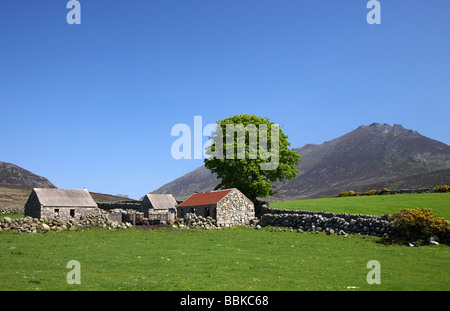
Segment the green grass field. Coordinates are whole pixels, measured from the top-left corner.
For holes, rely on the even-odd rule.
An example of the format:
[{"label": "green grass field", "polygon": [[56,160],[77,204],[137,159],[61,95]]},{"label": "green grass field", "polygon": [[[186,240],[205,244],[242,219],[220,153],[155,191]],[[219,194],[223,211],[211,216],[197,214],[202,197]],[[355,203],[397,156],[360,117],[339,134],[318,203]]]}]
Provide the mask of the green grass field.
[{"label": "green grass field", "polygon": [[270,207],[281,209],[305,210],[314,211],[321,211],[337,213],[360,214],[376,215],[380,216],[384,214],[392,214],[404,208],[430,208],[437,216],[450,220],[450,193],[427,193],[425,194],[410,194],[388,195],[362,196],[331,198],[312,199],[270,203]]},{"label": "green grass field", "polygon": [[[302,290],[361,290],[365,291],[418,290],[428,291],[441,290],[450,290],[450,248],[445,245],[430,245],[418,247],[384,244],[380,238],[355,235],[346,237],[321,233],[271,232],[270,227],[259,230],[244,228],[232,228],[220,230],[181,229],[162,229],[144,231],[135,229],[119,230],[94,229],[41,234],[12,234],[7,232],[0,234],[0,291],[41,290],[109,290],[113,291],[150,290],[194,290],[203,291],[226,290],[238,291],[269,290],[295,291]],[[337,198],[272,204],[284,208],[317,209],[340,208],[334,212],[354,212],[368,214],[381,214],[405,207],[427,203],[425,207],[436,208],[440,216],[448,215],[448,194],[426,195],[415,195]],[[379,261],[381,268],[381,284],[367,284],[366,277],[370,270],[366,266],[371,259]],[[77,260],[81,267],[81,284],[68,285],[66,278],[71,269],[66,267],[69,260]]]},{"label": "green grass field", "polygon": [[[323,234],[287,232],[270,232],[269,227],[262,230],[239,228],[210,231],[198,229],[188,230],[163,229],[144,231],[133,229],[118,231],[111,231],[100,229],[32,235],[0,234],[0,246],[0,290],[202,290],[282,290],[286,291],[313,290],[450,290],[450,273],[449,269],[450,249],[444,245],[416,247],[384,245],[376,238],[329,236]],[[369,260],[379,260],[381,267],[381,284],[369,285],[365,279],[369,270],[366,266]],[[66,267],[68,260],[79,260],[81,268],[81,284],[68,285],[65,276],[71,270]]]}]

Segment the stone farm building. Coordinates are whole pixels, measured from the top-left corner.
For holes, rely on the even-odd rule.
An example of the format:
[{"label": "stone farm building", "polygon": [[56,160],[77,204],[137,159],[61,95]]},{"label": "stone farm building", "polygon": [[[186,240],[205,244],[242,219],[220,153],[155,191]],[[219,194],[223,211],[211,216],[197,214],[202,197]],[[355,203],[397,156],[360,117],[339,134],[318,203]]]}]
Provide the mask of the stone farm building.
[{"label": "stone farm building", "polygon": [[249,223],[255,216],[254,206],[253,202],[237,189],[233,187],[233,189],[222,190],[193,194],[178,206],[178,217],[183,217],[188,213],[195,213],[196,215],[205,217],[209,216],[217,220],[217,226],[223,226],[227,227],[235,225],[241,225]]},{"label": "stone farm building", "polygon": [[97,214],[101,212],[88,190],[84,189],[66,189],[44,188],[34,188],[28,199],[27,203],[25,204],[24,211],[25,216],[30,216],[34,218],[52,217],[56,216],[64,220],[74,219],[79,220],[80,218],[89,214]]},{"label": "stone farm building", "polygon": [[174,197],[170,194],[148,194],[143,198],[140,209],[144,213],[144,217],[150,220],[155,220],[172,221],[176,220],[176,216],[177,202]]}]

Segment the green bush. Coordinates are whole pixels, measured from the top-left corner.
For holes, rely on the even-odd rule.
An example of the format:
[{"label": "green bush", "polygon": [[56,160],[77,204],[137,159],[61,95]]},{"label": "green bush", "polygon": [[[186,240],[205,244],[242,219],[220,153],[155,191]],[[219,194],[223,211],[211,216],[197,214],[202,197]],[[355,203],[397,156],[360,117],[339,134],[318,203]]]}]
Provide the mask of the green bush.
[{"label": "green bush", "polygon": [[389,191],[388,188],[384,188],[378,193],[381,195],[391,194],[390,193]]},{"label": "green bush", "polygon": [[444,219],[433,214],[430,209],[405,209],[393,214],[391,217],[393,229],[398,232],[403,239],[410,241],[423,241],[432,236],[437,236],[441,239],[444,239],[446,234],[448,234],[450,227],[450,222],[445,220]]}]

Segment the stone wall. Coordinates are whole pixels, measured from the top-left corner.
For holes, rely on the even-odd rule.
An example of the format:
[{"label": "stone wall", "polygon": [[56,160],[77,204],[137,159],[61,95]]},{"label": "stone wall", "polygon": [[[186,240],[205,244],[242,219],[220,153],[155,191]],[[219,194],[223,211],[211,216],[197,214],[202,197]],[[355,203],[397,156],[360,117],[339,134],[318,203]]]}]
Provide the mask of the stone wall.
[{"label": "stone wall", "polygon": [[[47,217],[49,218],[54,217],[58,217],[63,220],[67,220],[72,219],[79,220],[88,215],[93,214],[100,214],[100,209],[96,208],[80,207],[42,207],[39,219],[40,218]],[[31,215],[25,215],[34,218],[38,218]],[[56,215],[55,210],[59,210]]]},{"label": "stone wall", "polygon": [[267,206],[261,206],[261,213],[262,215],[259,224],[261,226],[275,226],[290,227],[304,231],[324,231],[328,233],[347,234],[360,234],[384,237],[390,237],[394,234],[387,214],[380,217],[371,215],[351,214],[339,214],[324,212],[305,211],[291,210],[273,209]]},{"label": "stone wall", "polygon": [[24,214],[25,216],[29,216],[33,218],[41,218],[41,211],[40,206],[41,206],[36,194],[34,191],[32,191],[24,207]]},{"label": "stone wall", "polygon": [[115,209],[141,211],[141,201],[127,200],[123,200],[125,201],[109,202],[105,202],[97,203],[98,207],[103,210],[107,211]]},{"label": "stone wall", "polygon": [[110,210],[108,214],[107,214],[109,219],[116,221],[120,223],[124,222],[127,223],[141,223],[144,219],[144,213],[133,209],[124,210],[122,209],[112,209],[114,210]]},{"label": "stone wall", "polygon": [[[174,223],[171,227],[184,229],[191,228],[203,228],[208,230],[217,229],[222,229],[223,227],[218,225],[216,219],[210,216],[206,216],[206,217],[198,215],[195,213],[187,213],[182,219],[180,218],[176,221]],[[255,228],[258,222],[256,218],[252,220],[247,224],[242,227],[251,228]]]},{"label": "stone wall", "polygon": [[428,193],[435,189],[433,188],[420,188],[418,189],[401,189],[389,190],[389,194],[402,194],[419,193]]},{"label": "stone wall", "polygon": [[24,208],[16,207],[0,207],[0,214],[23,214],[24,212]]},{"label": "stone wall", "polygon": [[44,217],[39,219],[28,216],[17,219],[13,219],[6,217],[0,219],[0,232],[26,233],[30,233],[34,234],[39,233],[45,233],[51,231],[75,230],[80,229],[95,227],[114,229],[124,229],[132,227],[130,223],[119,223],[111,220],[104,214],[94,214],[90,215],[87,215],[80,220],[75,220],[73,219],[67,220],[51,217],[53,218]]},{"label": "stone wall", "polygon": [[320,215],[323,217],[338,217],[343,218],[348,221],[352,219],[357,219],[362,217],[367,218],[380,218],[384,220],[388,220],[388,214],[381,216],[368,215],[360,214],[354,214],[338,213],[326,212],[314,211],[298,210],[280,209],[270,208],[266,203],[260,207],[261,212],[261,216],[265,214],[286,214],[309,215]]},{"label": "stone wall", "polygon": [[123,218],[121,210],[119,211],[110,211],[107,215],[108,219],[111,221],[117,222],[118,223],[123,223],[122,216]]},{"label": "stone wall", "polygon": [[184,216],[182,224],[177,224],[177,226],[182,228],[186,227],[195,228],[204,228],[209,230],[218,228],[216,219],[215,219],[210,216],[206,216],[206,217],[193,213],[188,213]]},{"label": "stone wall", "polygon": [[216,211],[216,215],[217,225],[227,227],[235,225],[244,225],[250,223],[255,217],[254,203],[248,199],[248,198],[237,189],[233,189],[230,193],[221,200],[217,205]]}]

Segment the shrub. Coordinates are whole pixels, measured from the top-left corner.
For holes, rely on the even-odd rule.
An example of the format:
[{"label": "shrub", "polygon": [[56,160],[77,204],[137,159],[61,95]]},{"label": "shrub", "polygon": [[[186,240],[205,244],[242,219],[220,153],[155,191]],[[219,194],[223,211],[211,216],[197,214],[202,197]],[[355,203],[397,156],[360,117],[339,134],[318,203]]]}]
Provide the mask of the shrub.
[{"label": "shrub", "polygon": [[437,186],[431,191],[434,192],[448,192],[450,191],[450,187],[446,185],[439,185],[441,186]]},{"label": "shrub", "polygon": [[378,192],[375,190],[370,190],[365,193],[367,195],[374,195]]},{"label": "shrub", "polygon": [[344,197],[351,196],[355,196],[355,191],[345,191],[340,193],[339,193],[338,197]]},{"label": "shrub", "polygon": [[450,222],[433,214],[430,209],[405,209],[393,214],[391,217],[393,229],[404,239],[411,241],[416,241],[425,240],[432,236],[437,236],[441,239],[445,239],[445,235],[450,231]]},{"label": "shrub", "polygon": [[378,193],[381,195],[390,194],[389,190],[387,189],[389,188],[384,188]]}]

